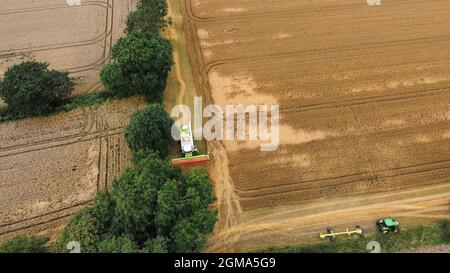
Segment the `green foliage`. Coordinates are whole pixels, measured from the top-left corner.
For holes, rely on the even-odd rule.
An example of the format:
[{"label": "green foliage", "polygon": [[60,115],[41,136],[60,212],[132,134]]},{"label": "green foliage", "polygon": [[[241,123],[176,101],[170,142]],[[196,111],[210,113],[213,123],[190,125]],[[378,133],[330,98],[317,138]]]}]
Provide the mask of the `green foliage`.
[{"label": "green foliage", "polygon": [[134,112],[131,117],[128,125],[125,130],[125,137],[129,146],[134,152],[143,149],[152,150],[158,152],[161,157],[165,158],[168,154],[171,143],[171,128],[173,121],[164,110],[162,105],[158,104],[152,104],[143,109],[135,112]]},{"label": "green foliage", "polygon": [[167,14],[167,4],[165,0],[141,0],[136,11],[130,13],[127,18],[127,32],[149,32],[158,33],[160,29],[164,30],[167,26],[167,22],[164,18]]},{"label": "green foliage", "polygon": [[79,242],[81,247],[81,252],[86,253],[93,253],[98,251],[97,246],[101,242],[102,238],[102,227],[97,219],[93,209],[91,208],[85,208],[73,216],[68,224],[63,231],[55,245],[53,249],[57,252],[67,252],[71,251],[66,248],[68,243],[72,241]]},{"label": "green foliage", "polygon": [[70,99],[63,105],[62,109],[66,111],[70,111],[77,108],[82,107],[91,107],[95,108],[99,106],[106,101],[110,100],[110,95],[108,92],[104,91],[98,91],[100,92],[95,92],[83,94],[78,96],[75,96]]},{"label": "green foliage", "polygon": [[47,253],[48,251],[45,245],[46,245],[50,238],[42,237],[32,237],[16,236],[11,239],[0,246],[0,253]]},{"label": "green foliage", "polygon": [[442,237],[444,241],[449,242],[450,242],[450,221],[446,220],[440,222],[440,226],[442,229],[443,233]]},{"label": "green foliage", "polygon": [[420,248],[435,245],[450,243],[450,238],[443,236],[447,233],[443,227],[447,227],[444,222],[441,223],[427,226],[418,226],[407,230],[403,230],[399,233],[379,234],[379,233],[370,235],[363,239],[355,237],[354,239],[338,239],[334,242],[326,242],[307,246],[297,247],[293,247],[278,249],[271,249],[267,252],[298,253],[367,253],[371,251],[367,249],[367,244],[371,241],[376,241],[380,243],[382,252],[394,252],[411,251]]},{"label": "green foliage", "polygon": [[21,118],[20,116],[17,116],[10,112],[10,111],[9,107],[5,106],[1,106],[3,107],[0,107],[0,123],[3,122],[12,121]]},{"label": "green foliage", "polygon": [[103,68],[100,74],[104,87],[112,92],[115,97],[123,97],[138,94],[142,94],[151,102],[161,102],[168,75],[171,70],[173,64],[172,53],[172,47],[169,41],[151,32],[143,33],[132,32],[125,37],[120,39],[112,50],[112,58],[113,62]]},{"label": "green foliage", "polygon": [[53,111],[58,107],[62,100],[68,96],[74,88],[74,84],[69,77],[68,73],[48,69],[48,64],[31,61],[27,61],[9,68],[4,75],[4,79],[0,83],[0,97],[8,106],[8,110],[9,114],[15,117],[22,117],[34,115],[42,115],[47,114]]},{"label": "green foliage", "polygon": [[206,235],[212,232],[216,219],[216,211],[210,208],[214,200],[207,174],[199,170],[195,170],[185,175],[180,169],[173,167],[166,161],[161,160],[158,154],[146,150],[142,150],[133,154],[134,167],[126,170],[123,176],[114,180],[111,190],[100,193],[96,198],[93,208],[83,211],[71,220],[60,238],[61,246],[72,240],[81,242],[83,251],[90,252],[149,252],[153,253],[170,252],[200,252],[206,243]]},{"label": "green foliage", "polygon": [[167,243],[167,239],[161,236],[158,236],[155,238],[147,240],[144,244],[144,246],[141,252],[148,253],[168,253]]},{"label": "green foliage", "polygon": [[99,243],[98,250],[99,253],[135,253],[140,252],[140,251],[138,247],[134,241],[132,237],[126,235],[124,236],[118,237],[114,236],[104,240],[103,241]]}]

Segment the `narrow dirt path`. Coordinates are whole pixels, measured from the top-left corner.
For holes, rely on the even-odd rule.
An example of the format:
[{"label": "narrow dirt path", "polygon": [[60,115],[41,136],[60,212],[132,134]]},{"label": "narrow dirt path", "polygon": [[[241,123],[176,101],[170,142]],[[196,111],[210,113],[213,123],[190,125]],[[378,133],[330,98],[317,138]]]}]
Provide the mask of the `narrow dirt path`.
[{"label": "narrow dirt path", "polygon": [[[168,0],[169,9],[168,16],[172,18],[173,24],[167,29],[167,36],[172,42],[174,49],[173,56],[175,63],[173,72],[169,78],[169,87],[166,91],[166,109],[170,110],[173,105],[178,104],[193,105],[193,97],[199,95],[195,87],[191,64],[188,56],[186,36],[184,32],[180,0]],[[216,233],[232,226],[238,223],[238,217],[242,212],[238,197],[235,191],[228,169],[229,162],[227,154],[224,148],[220,142],[210,142],[208,145],[208,151],[213,159],[208,169],[211,179],[214,184],[214,188],[217,200],[216,204],[219,212],[219,221],[216,227]]]},{"label": "narrow dirt path", "polygon": [[[183,104],[184,100],[184,97],[186,93],[186,85],[181,71],[179,54],[177,48],[174,48],[173,57],[174,61],[174,65],[173,67],[178,85],[179,89],[178,90],[178,95],[175,102],[177,104]],[[173,42],[172,44],[178,45],[179,41],[178,40],[178,36],[176,28],[176,25],[181,22],[180,14],[175,14],[171,5],[171,1],[167,1],[168,5],[168,17],[172,18],[174,24],[168,28],[167,33],[168,38]]]}]

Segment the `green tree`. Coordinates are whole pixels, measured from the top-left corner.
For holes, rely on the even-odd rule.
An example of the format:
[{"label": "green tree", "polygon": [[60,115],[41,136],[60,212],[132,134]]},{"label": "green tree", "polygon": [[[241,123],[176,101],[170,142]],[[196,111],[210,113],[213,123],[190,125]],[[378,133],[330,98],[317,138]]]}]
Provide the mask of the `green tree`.
[{"label": "green tree", "polygon": [[27,61],[11,67],[4,73],[4,78],[0,83],[0,98],[7,103],[9,111],[15,116],[20,117],[32,115],[41,115],[50,113],[74,90],[74,84],[70,78],[68,72],[61,72],[53,70],[48,70],[48,63],[41,63],[33,61]]},{"label": "green tree", "polygon": [[171,143],[171,129],[173,121],[166,113],[162,105],[158,104],[152,104],[143,109],[135,112],[134,112],[131,117],[128,125],[125,130],[125,138],[130,148],[134,151],[145,149],[152,150],[158,152],[162,158],[167,157]]},{"label": "green tree", "polygon": [[139,3],[136,11],[130,13],[127,18],[127,32],[149,32],[158,33],[162,29],[164,30],[168,24],[164,17],[167,15],[167,5],[166,0],[141,0]]},{"label": "green tree", "polygon": [[132,237],[125,235],[126,236],[122,236],[118,237],[114,236],[104,240],[103,241],[99,243],[98,250],[99,253],[136,253],[141,251],[135,242]]},{"label": "green tree", "polygon": [[210,207],[214,200],[207,174],[199,170],[194,170],[190,173],[186,174],[179,169],[171,166],[168,161],[162,160],[157,153],[146,150],[142,150],[133,154],[132,160],[135,167],[126,170],[123,176],[115,179],[111,188],[97,196],[93,207],[74,217],[64,231],[59,240],[61,247],[73,240],[78,241],[82,244],[82,251],[89,252],[143,252],[154,253],[177,252],[200,252],[206,243],[206,235],[212,232],[216,219],[216,211]]},{"label": "green tree", "polygon": [[144,246],[142,251],[140,252],[149,253],[168,253],[167,244],[167,239],[161,236],[157,236],[156,238],[150,239],[144,243]]},{"label": "green tree", "polygon": [[214,201],[212,190],[207,174],[199,170],[195,170],[188,174],[184,174],[177,168],[172,167],[169,163],[158,158],[156,154],[141,150],[133,155],[134,168],[127,170],[125,175],[115,181],[112,188],[111,193],[115,201],[116,207],[114,221],[115,233],[132,235],[140,246],[147,241],[158,237],[165,238],[168,252],[193,252],[200,251],[206,242],[205,235],[212,232],[216,219],[216,211],[209,207]]},{"label": "green tree", "polygon": [[168,75],[171,70],[173,64],[172,51],[172,47],[169,41],[151,32],[143,33],[132,32],[125,37],[120,39],[112,49],[112,63],[103,68],[100,74],[104,86],[117,97],[122,97],[137,94],[142,94],[151,102],[161,102]]},{"label": "green tree", "polygon": [[32,237],[16,236],[11,239],[0,246],[0,253],[44,253],[48,252],[46,245],[50,238],[42,237]]}]

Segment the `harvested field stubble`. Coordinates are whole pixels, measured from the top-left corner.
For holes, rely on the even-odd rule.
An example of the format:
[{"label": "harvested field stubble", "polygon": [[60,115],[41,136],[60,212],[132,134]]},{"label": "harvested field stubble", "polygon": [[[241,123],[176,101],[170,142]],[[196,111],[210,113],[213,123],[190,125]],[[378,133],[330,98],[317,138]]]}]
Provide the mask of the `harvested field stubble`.
[{"label": "harvested field stubble", "polygon": [[[221,220],[215,236],[211,241],[211,250],[243,250],[253,248],[251,238],[280,235],[280,242],[260,240],[268,246],[289,242],[289,238],[281,236],[287,229],[309,230],[305,237],[312,236],[312,229],[304,215],[286,213],[286,217],[278,223],[271,220],[265,225],[263,219],[271,219],[271,207],[278,207],[279,214],[285,204],[291,211],[299,211],[304,204],[320,205],[323,199],[345,197],[349,201],[341,208],[343,212],[351,209],[352,204],[363,206],[358,196],[376,196],[384,193],[405,191],[401,198],[405,204],[413,203],[412,194],[440,202],[427,202],[408,212],[404,219],[450,218],[449,206],[438,216],[434,215],[435,205],[442,211],[443,203],[450,204],[450,194],[447,187],[438,187],[437,191],[430,192],[425,188],[450,184],[450,6],[446,0],[429,1],[423,0],[404,1],[384,0],[381,6],[372,7],[362,0],[322,1],[277,0],[273,1],[241,0],[187,0],[183,4],[187,35],[190,40],[192,61],[198,81],[197,85],[207,102],[221,105],[232,104],[279,104],[281,112],[280,150],[270,153],[261,153],[257,144],[250,142],[218,142],[209,145],[212,154],[216,153],[228,163],[224,169],[223,162],[211,167],[212,176],[215,180]],[[319,212],[308,214],[316,225],[321,222]],[[362,209],[349,219],[349,223],[362,218]],[[374,221],[384,210],[370,214]],[[260,228],[250,223],[258,221]],[[325,211],[331,212],[333,207],[327,207]]]},{"label": "harvested field stubble", "polygon": [[[123,131],[131,113],[144,106],[145,102],[139,98],[110,102],[96,109],[82,108],[66,113],[59,113],[48,117],[30,118],[14,122],[0,124],[0,209],[0,242],[17,234],[39,234],[50,235],[68,220],[70,216],[92,201],[97,191],[111,184],[113,178],[121,174],[130,163],[128,146],[124,142]],[[75,95],[95,91],[100,88],[99,71],[110,59],[111,46],[124,34],[126,16],[135,8],[137,0],[115,0],[81,1],[81,5],[68,5],[67,0],[2,0],[0,10],[0,79],[8,67],[26,60],[34,59],[41,62],[49,62],[52,69],[67,70],[76,81]]]},{"label": "harvested field stubble", "polygon": [[98,73],[102,66],[109,61],[111,47],[123,34],[125,17],[135,6],[136,0],[114,0],[82,1],[81,5],[69,6],[66,0],[41,0],[37,1],[29,0],[2,0],[0,11],[0,78],[8,67],[26,60],[34,59],[38,61],[50,63],[52,69],[65,70],[69,71],[76,80],[77,84],[75,94],[85,93],[100,88]]},{"label": "harvested field stubble", "polygon": [[69,216],[92,201],[97,191],[111,184],[113,178],[121,174],[126,167],[130,165],[129,152],[123,136],[123,128],[127,124],[130,113],[146,104],[140,99],[129,99],[118,102],[110,102],[97,109],[80,109],[67,113],[61,113],[50,117],[36,118],[31,118],[11,123],[0,124],[0,186],[2,190],[0,194],[0,241],[18,233],[35,233],[42,230],[47,232],[65,222]]}]

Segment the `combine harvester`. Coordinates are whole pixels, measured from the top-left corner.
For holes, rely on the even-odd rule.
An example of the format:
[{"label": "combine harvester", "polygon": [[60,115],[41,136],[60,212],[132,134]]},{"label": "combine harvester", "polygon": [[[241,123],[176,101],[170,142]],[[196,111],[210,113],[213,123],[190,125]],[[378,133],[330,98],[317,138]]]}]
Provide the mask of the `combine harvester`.
[{"label": "combine harvester", "polygon": [[184,157],[178,158],[172,160],[172,165],[174,166],[190,164],[209,161],[209,155],[193,155],[200,153],[195,145],[194,141],[191,126],[191,122],[187,125],[182,125],[179,130],[181,145],[181,149]]}]

